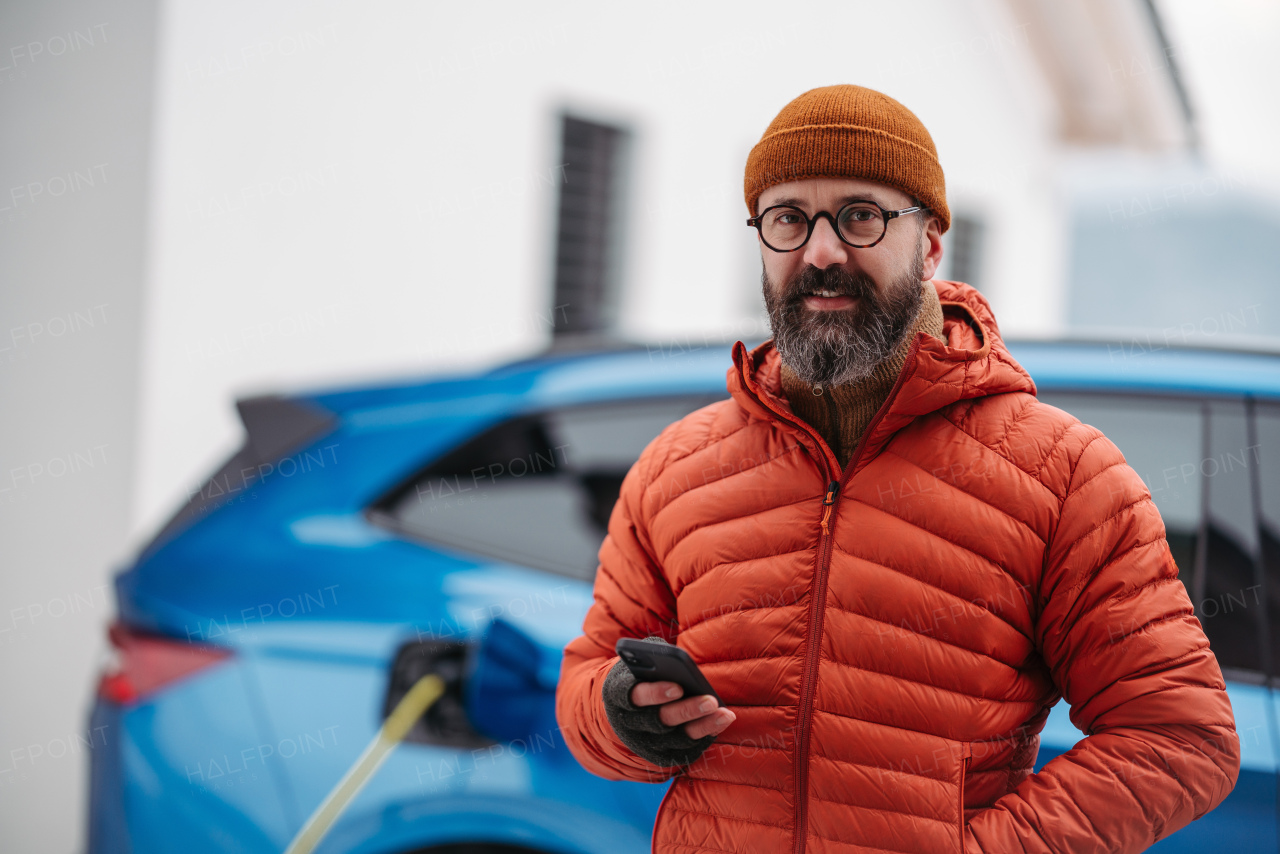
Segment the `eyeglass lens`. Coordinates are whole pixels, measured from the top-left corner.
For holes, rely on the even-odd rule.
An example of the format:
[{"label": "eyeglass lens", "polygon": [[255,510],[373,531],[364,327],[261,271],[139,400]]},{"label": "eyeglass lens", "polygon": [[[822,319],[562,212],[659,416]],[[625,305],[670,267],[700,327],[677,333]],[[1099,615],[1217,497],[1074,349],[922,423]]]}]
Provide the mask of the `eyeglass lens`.
[{"label": "eyeglass lens", "polygon": [[[806,215],[797,208],[784,206],[771,209],[765,213],[761,226],[762,237],[767,244],[776,249],[785,251],[797,248],[804,243],[809,233],[809,227]],[[881,210],[874,205],[854,203],[846,206],[837,213],[838,226],[843,239],[854,245],[864,245],[876,242],[884,232],[885,224]]]}]

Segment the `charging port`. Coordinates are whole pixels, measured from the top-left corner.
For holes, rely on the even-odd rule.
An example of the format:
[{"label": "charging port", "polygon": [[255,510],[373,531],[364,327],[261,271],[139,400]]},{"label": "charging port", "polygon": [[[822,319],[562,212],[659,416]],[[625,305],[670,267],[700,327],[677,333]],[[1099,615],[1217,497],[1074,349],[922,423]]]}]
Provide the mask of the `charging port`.
[{"label": "charging port", "polygon": [[434,673],[444,681],[447,690],[414,725],[404,740],[416,743],[467,748],[485,747],[497,743],[475,731],[468,720],[462,698],[462,685],[470,645],[455,641],[425,640],[407,643],[398,650],[393,666],[382,713],[384,720],[413,685],[426,675]]}]

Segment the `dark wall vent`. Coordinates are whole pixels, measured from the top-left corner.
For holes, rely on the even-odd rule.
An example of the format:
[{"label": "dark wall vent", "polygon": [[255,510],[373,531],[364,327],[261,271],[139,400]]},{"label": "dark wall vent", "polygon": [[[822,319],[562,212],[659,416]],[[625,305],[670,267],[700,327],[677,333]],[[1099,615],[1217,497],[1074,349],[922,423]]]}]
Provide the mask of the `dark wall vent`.
[{"label": "dark wall vent", "polygon": [[953,217],[949,231],[950,245],[947,250],[950,257],[950,265],[947,278],[969,284],[978,289],[982,290],[982,262],[984,234],[985,229],[981,220],[975,216],[964,214],[958,214]]},{"label": "dark wall vent", "polygon": [[623,190],[629,134],[624,128],[563,114],[561,122],[561,160],[565,180],[561,181],[555,248],[553,315],[555,319],[554,333],[557,338],[607,333],[614,324],[622,264]]}]

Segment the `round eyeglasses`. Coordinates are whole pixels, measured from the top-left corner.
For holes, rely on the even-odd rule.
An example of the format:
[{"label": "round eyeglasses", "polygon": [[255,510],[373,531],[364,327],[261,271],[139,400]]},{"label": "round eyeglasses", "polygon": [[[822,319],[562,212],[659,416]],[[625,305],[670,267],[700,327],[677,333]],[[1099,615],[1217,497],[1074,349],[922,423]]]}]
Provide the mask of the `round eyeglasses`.
[{"label": "round eyeglasses", "polygon": [[919,205],[898,210],[887,210],[872,200],[855,200],[840,208],[835,217],[826,211],[819,211],[811,218],[801,209],[792,205],[780,204],[765,209],[760,215],[746,220],[747,225],[755,227],[765,245],[775,252],[791,252],[802,248],[810,238],[818,220],[825,217],[843,242],[855,248],[869,248],[879,243],[887,232],[888,223],[891,219],[926,210]]}]

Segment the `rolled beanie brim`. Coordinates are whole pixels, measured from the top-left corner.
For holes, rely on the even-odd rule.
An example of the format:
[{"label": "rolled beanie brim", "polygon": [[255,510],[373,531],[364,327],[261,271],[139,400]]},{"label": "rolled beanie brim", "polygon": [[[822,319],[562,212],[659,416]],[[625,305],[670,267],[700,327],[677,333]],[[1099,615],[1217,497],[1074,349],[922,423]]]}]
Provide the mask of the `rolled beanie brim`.
[{"label": "rolled beanie brim", "polygon": [[757,200],[763,191],[777,184],[817,177],[844,177],[861,179],[893,186],[918,199],[938,217],[943,233],[950,227],[950,214],[946,199],[944,174],[927,131],[908,110],[886,96],[879,97],[905,114],[890,117],[900,127],[909,121],[912,135],[920,137],[927,146],[882,129],[859,123],[806,123],[787,127],[782,120],[799,100],[825,91],[859,87],[828,87],[828,90],[814,90],[787,107],[748,155],[744,184],[745,197],[749,213],[754,217]]}]

